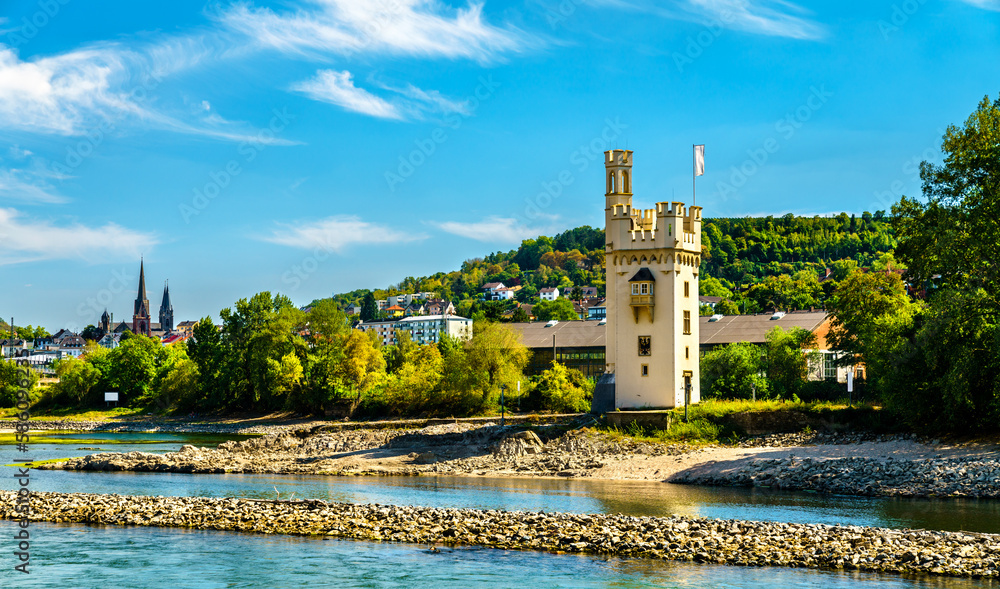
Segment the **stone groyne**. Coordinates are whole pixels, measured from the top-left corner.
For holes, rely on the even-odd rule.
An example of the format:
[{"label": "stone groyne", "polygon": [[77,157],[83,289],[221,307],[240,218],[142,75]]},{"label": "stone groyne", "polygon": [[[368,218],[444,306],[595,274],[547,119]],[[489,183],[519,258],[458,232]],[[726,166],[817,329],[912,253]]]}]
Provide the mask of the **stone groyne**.
[{"label": "stone groyne", "polygon": [[[419,544],[477,545],[496,548],[639,557],[746,566],[780,566],[994,578],[1000,576],[1000,535],[987,534],[761,522],[680,517],[638,517],[619,515],[590,515],[333,503],[318,501],[266,501],[230,498],[194,498],[45,493],[31,494],[29,520],[106,525],[139,525],[276,534],[309,535]],[[14,492],[1,492],[0,518],[16,519]]]},{"label": "stone groyne", "polygon": [[1000,498],[1000,455],[992,452],[976,456],[906,459],[856,457],[825,459],[799,458],[757,459],[721,473],[702,474],[697,471],[679,473],[668,480],[672,483],[721,486],[766,487],[784,490],[806,490],[827,493],[868,496]]}]

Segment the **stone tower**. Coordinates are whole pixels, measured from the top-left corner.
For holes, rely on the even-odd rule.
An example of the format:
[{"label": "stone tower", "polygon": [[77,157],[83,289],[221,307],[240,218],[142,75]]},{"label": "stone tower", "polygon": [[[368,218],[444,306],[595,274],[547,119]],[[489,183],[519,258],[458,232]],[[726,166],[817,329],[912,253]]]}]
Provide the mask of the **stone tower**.
[{"label": "stone tower", "polygon": [[134,309],[132,329],[133,334],[151,336],[149,302],[146,296],[146,292],[144,276],[144,264],[141,260],[140,269],[140,274],[137,295],[134,305]]},{"label": "stone tower", "polygon": [[632,209],[632,152],[628,150],[606,151],[606,307],[607,311],[606,372],[614,373],[615,409],[668,408],[684,406],[687,393],[690,404],[699,402],[699,369],[698,278],[701,250],[701,208],[677,202],[658,202],[653,209]]},{"label": "stone tower", "polygon": [[169,286],[166,282],[159,312],[160,329],[166,333],[172,332],[174,327],[174,319],[172,305],[170,301],[169,290]]}]

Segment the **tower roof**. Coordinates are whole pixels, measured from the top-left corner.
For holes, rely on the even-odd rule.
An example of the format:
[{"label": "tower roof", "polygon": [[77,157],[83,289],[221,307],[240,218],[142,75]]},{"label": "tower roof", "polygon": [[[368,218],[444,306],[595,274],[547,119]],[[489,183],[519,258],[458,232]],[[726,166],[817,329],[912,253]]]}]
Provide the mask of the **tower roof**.
[{"label": "tower roof", "polygon": [[651,282],[655,280],[655,277],[649,269],[644,267],[639,270],[628,282]]},{"label": "tower roof", "polygon": [[161,305],[162,308],[169,308],[170,306],[169,287],[168,283],[165,283]]},{"label": "tower roof", "polygon": [[146,291],[144,275],[144,261],[141,260],[140,267],[140,274],[137,293],[137,300],[141,301],[146,299]]}]

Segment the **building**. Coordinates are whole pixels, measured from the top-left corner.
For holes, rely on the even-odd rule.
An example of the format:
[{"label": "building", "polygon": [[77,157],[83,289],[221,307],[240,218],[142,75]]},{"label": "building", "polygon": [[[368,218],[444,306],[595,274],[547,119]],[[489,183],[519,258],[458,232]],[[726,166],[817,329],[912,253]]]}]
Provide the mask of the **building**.
[{"label": "building", "polygon": [[58,350],[60,354],[60,357],[71,356],[77,358],[83,354],[86,342],[83,338],[77,335],[72,335],[63,338],[60,342]]},{"label": "building", "polygon": [[134,309],[133,320],[131,329],[133,333],[142,335],[151,336],[151,320],[149,308],[149,302],[146,296],[146,292],[144,274],[144,262],[141,260],[140,269],[140,275],[137,293],[137,297],[134,303]]},{"label": "building", "polygon": [[451,315],[455,313],[455,308],[452,302],[441,299],[429,299],[425,305],[425,310],[428,315]]},{"label": "building", "polygon": [[698,272],[701,254],[701,208],[677,202],[657,202],[654,209],[633,209],[632,177],[632,151],[617,149],[605,152],[606,182],[606,371],[614,375],[614,407],[619,409],[640,408],[670,408],[699,402],[699,331]]},{"label": "building", "polygon": [[699,304],[701,305],[710,307],[714,311],[717,304],[722,301],[722,297],[714,296],[699,296]]},{"label": "building", "polygon": [[594,305],[587,308],[587,315],[586,320],[591,321],[601,321],[606,319],[606,310],[605,301],[603,300]]},{"label": "building", "polygon": [[442,334],[446,334],[457,339],[470,339],[472,335],[472,319],[451,315],[446,316],[440,315],[430,315],[428,316],[416,316],[403,319],[396,323],[395,328],[397,342],[400,333],[408,333],[412,341],[422,345],[438,343]]},{"label": "building", "polygon": [[553,301],[559,298],[560,292],[558,288],[552,287],[548,287],[540,289],[539,295],[540,300]]},{"label": "building", "polygon": [[596,287],[586,286],[574,287],[567,290],[562,294],[566,298],[570,298],[589,299],[598,297],[598,290]]},{"label": "building", "polygon": [[[829,347],[826,336],[830,326],[830,319],[825,311],[802,311],[787,313],[734,316],[699,317],[699,351],[703,353],[723,345],[738,342],[744,342],[764,346],[767,332],[777,325],[788,331],[797,326],[817,335],[819,361],[810,366],[810,380],[835,379],[839,382],[845,382],[848,368],[835,366],[836,355]],[[554,350],[556,358],[567,366],[578,369],[591,377],[598,377],[603,371],[603,363],[599,367],[595,362],[604,359],[607,329],[606,323],[601,321],[572,321],[566,322],[513,323],[509,325],[521,334],[523,343],[533,352],[527,371],[531,374],[538,374],[550,367]]]},{"label": "building", "polygon": [[356,326],[357,329],[367,332],[374,331],[378,336],[384,346],[393,345],[397,342],[395,332],[396,326],[399,320],[393,319],[387,320],[364,322],[359,322]]},{"label": "building", "polygon": [[509,288],[504,287],[496,289],[493,294],[494,300],[513,300],[515,296],[516,290]]},{"label": "building", "polygon": [[160,308],[159,315],[161,330],[167,333],[171,333],[174,328],[174,317],[172,305],[170,301],[169,289],[169,285],[165,282],[164,290]]},{"label": "building", "polygon": [[194,327],[198,322],[196,321],[183,321],[178,323],[176,327],[176,332],[182,335],[192,335]]},{"label": "building", "polygon": [[404,309],[398,305],[393,305],[384,309],[384,313],[391,318],[399,318],[405,315],[405,309]]},{"label": "building", "polygon": [[493,282],[491,283],[486,283],[481,287],[485,300],[499,300],[498,295],[499,290],[508,288],[501,282]]}]

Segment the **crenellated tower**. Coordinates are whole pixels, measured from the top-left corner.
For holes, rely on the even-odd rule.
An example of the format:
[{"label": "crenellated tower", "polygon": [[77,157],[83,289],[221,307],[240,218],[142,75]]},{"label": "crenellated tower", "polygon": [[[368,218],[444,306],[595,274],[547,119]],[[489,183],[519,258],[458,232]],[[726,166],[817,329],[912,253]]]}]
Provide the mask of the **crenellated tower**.
[{"label": "crenellated tower", "polygon": [[677,202],[658,202],[653,209],[632,209],[632,152],[628,150],[606,151],[606,306],[607,312],[606,371],[615,373],[615,408],[670,408],[698,402],[700,395],[699,383],[698,276],[701,253],[701,208]]}]

